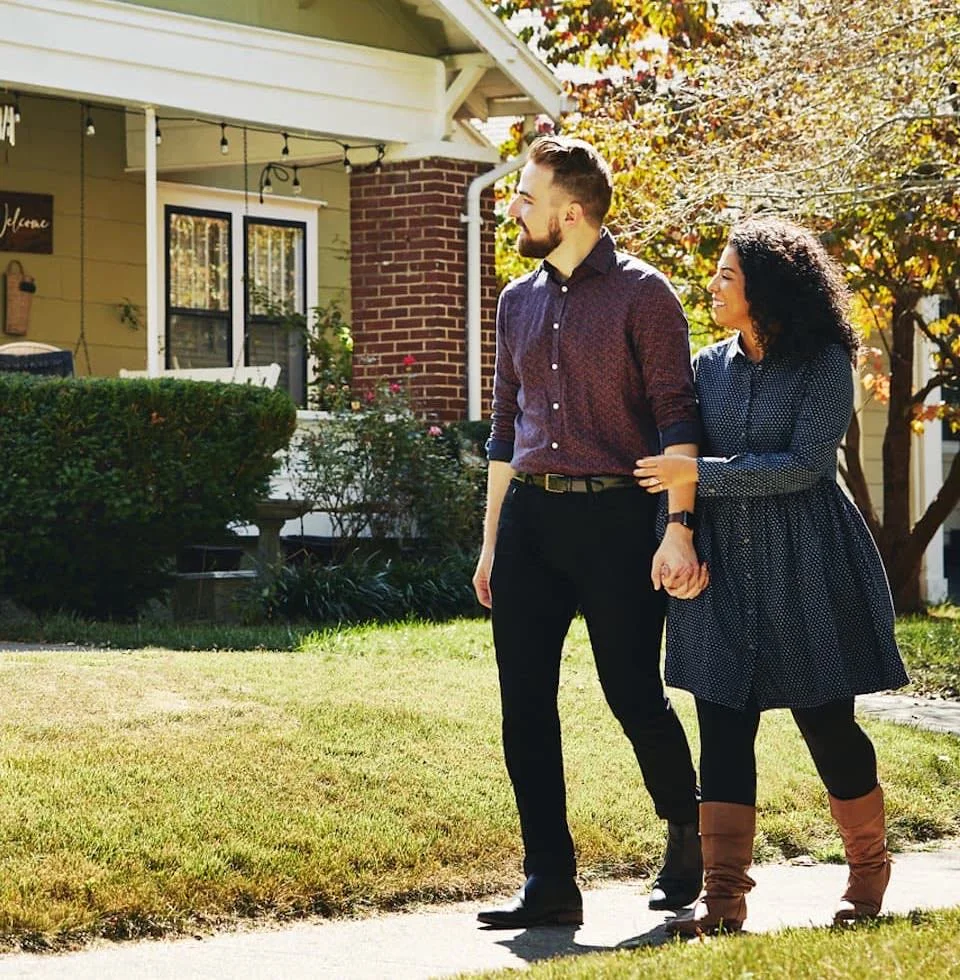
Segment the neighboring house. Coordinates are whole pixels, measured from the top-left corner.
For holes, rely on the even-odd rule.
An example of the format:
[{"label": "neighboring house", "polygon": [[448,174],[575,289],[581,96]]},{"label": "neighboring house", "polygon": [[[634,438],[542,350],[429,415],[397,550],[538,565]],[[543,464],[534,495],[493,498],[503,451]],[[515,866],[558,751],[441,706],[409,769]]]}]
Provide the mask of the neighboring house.
[{"label": "neighboring house", "polygon": [[[939,491],[956,455],[960,449],[960,438],[945,423],[926,423],[922,434],[915,437],[910,476],[912,522],[918,520]],[[930,542],[924,557],[921,582],[924,598],[929,602],[960,601],[960,506],[951,514]],[[861,415],[863,462],[874,506],[881,517],[883,508],[882,452],[887,406],[875,400],[865,398],[858,385],[859,407]],[[931,377],[931,346],[918,332],[914,352],[914,390],[921,388]],[[928,322],[946,315],[948,301],[936,296],[922,300],[918,309]],[[960,392],[942,392],[937,388],[927,399],[932,404],[945,400],[956,400]]]},{"label": "neighboring house", "polygon": [[[361,387],[399,374],[405,355],[416,357],[416,393],[425,412],[445,420],[486,415],[493,353],[494,276],[492,178],[500,170],[498,152],[469,121],[499,116],[560,115],[561,83],[477,0],[142,0],[0,0],[0,102],[11,108],[0,116],[0,214],[52,215],[52,235],[36,234],[27,248],[6,224],[0,238],[0,272],[15,257],[36,280],[27,338],[76,350],[76,373],[114,377],[121,368],[148,370],[281,363],[281,383],[304,406],[307,367],[302,343],[269,317],[264,295],[302,312],[336,299],[343,304],[355,338],[355,375]],[[466,221],[470,185],[474,213]]]}]

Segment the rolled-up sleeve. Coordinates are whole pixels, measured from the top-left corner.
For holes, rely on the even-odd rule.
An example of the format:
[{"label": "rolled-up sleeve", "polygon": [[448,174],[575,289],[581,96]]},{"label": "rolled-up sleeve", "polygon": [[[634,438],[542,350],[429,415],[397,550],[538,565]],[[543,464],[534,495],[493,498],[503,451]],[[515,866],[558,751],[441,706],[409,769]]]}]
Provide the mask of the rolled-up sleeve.
[{"label": "rolled-up sleeve", "polygon": [[701,427],[691,364],[688,324],[678,297],[665,278],[656,273],[645,279],[642,306],[638,311],[635,335],[641,362],[645,389],[659,433],[662,448],[685,443],[699,444],[701,440]]},{"label": "rolled-up sleeve", "polygon": [[853,407],[853,377],[850,363],[843,348],[835,344],[822,352],[810,367],[808,383],[799,411],[789,449],[783,452],[745,453],[726,458],[708,457],[698,459],[698,494],[704,497],[735,496],[764,496],[792,493],[809,489],[824,479],[834,479],[836,471],[838,448],[850,423]]},{"label": "rolled-up sleeve", "polygon": [[507,309],[509,288],[501,293],[498,303],[496,319],[496,353],[493,400],[491,434],[486,446],[488,460],[510,462],[514,454],[515,424],[518,411],[518,395],[520,383],[506,337]]}]

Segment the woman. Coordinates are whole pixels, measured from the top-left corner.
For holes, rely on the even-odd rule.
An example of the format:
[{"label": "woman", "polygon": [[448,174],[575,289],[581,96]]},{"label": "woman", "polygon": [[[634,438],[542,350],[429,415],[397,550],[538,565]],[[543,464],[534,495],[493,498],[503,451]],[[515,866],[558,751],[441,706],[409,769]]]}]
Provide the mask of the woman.
[{"label": "woman", "polygon": [[843,839],[850,875],[834,922],[877,916],[890,871],[883,802],[873,745],[854,719],[854,695],[902,686],[908,680],[894,639],[894,612],[882,562],[862,518],[836,483],[837,449],[851,419],[857,338],[846,313],[848,295],[839,271],[811,233],[778,219],[754,219],[734,227],[709,288],[715,322],[737,333],[699,353],[694,365],[705,436],[704,457],[660,456],[638,460],[635,475],[649,493],[696,483],[700,526],[696,533],[697,552],[710,568],[710,585],[694,599],[670,601],[665,681],[695,694],[701,737],[701,827],[706,889],[691,918],[672,920],[669,931],[683,935],[740,930],[745,916],[755,823],[756,775],[754,744],[762,709],[790,707],[829,795],[831,811]]}]

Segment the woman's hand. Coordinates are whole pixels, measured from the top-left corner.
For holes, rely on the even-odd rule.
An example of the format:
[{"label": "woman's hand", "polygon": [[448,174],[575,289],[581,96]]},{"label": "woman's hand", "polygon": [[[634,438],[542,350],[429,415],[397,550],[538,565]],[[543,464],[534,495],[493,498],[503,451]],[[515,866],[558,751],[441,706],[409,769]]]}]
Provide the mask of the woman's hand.
[{"label": "woman's hand", "polygon": [[691,484],[696,484],[698,480],[697,458],[688,456],[671,454],[643,458],[636,461],[637,468],[633,471],[639,485],[651,493],[657,493]]}]

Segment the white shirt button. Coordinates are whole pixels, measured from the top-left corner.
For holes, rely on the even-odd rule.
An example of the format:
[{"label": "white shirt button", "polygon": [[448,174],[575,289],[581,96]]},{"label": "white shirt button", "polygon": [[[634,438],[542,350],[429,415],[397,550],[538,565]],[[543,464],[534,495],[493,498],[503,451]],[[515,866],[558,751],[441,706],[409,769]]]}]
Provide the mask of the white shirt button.
[{"label": "white shirt button", "polygon": [[555,402],[551,405],[554,410],[558,410],[560,406],[559,403]]},{"label": "white shirt button", "polygon": [[551,369],[554,370],[558,370],[558,365],[557,363],[553,363],[552,365],[551,363]]},{"label": "white shirt button", "polygon": [[554,330],[558,330],[560,325],[558,322],[554,322],[553,325],[552,324]]},{"label": "white shirt button", "polygon": [[565,293],[568,291],[568,287],[565,285],[564,284],[561,288],[561,290],[564,294]]},{"label": "white shirt button", "polygon": [[555,450],[559,449],[559,445],[556,441],[551,443],[551,448]]}]

